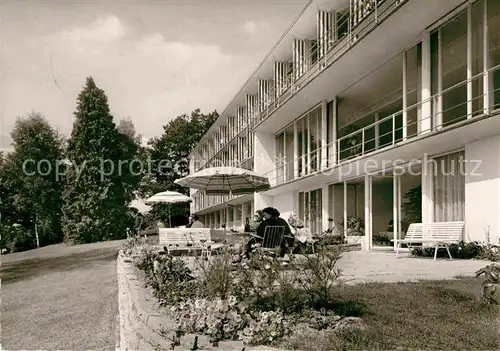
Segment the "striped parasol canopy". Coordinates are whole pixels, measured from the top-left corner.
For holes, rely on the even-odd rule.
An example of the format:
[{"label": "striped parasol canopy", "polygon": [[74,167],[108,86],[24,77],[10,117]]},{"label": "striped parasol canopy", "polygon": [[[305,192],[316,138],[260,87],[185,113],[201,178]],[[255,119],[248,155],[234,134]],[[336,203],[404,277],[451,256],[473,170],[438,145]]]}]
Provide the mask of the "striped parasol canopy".
[{"label": "striped parasol canopy", "polygon": [[230,167],[214,167],[212,168],[206,168],[175,181],[176,184],[198,190],[203,191],[207,194],[219,195],[232,194],[234,195],[245,194],[266,190],[270,187],[268,179],[252,171],[240,168]]},{"label": "striped parasol canopy", "polygon": [[192,200],[191,198],[185,195],[178,192],[172,191],[164,191],[166,192],[161,192],[156,194],[149,198],[144,202],[148,205],[150,205],[160,203],[168,204],[185,203],[191,202]]}]

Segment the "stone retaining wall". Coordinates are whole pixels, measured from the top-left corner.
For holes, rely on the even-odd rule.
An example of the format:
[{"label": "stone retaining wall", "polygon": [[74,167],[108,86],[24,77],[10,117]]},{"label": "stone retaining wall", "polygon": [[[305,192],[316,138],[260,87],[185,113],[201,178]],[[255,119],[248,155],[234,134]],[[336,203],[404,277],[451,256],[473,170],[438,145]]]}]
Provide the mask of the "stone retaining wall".
[{"label": "stone retaining wall", "polygon": [[168,342],[159,334],[162,326],[161,322],[166,320],[158,314],[158,309],[149,289],[144,288],[144,282],[138,275],[131,259],[125,256],[120,251],[117,261],[117,273],[119,297],[120,333],[120,350],[170,350]]},{"label": "stone retaining wall", "polygon": [[[173,323],[166,315],[162,315],[150,288],[144,288],[144,279],[133,263],[131,258],[125,256],[121,250],[117,259],[117,274],[119,299],[120,335],[120,344],[119,349],[124,351],[149,350],[171,350],[170,341],[163,337],[161,331],[173,332]],[[198,335],[198,350],[224,350],[239,351],[244,349],[243,343],[239,341],[226,341],[220,342],[218,347],[213,347],[206,336]],[[174,350],[190,350],[196,335],[186,335],[181,338],[181,345],[176,346]],[[245,351],[278,351],[278,349],[267,347],[246,347]]]}]

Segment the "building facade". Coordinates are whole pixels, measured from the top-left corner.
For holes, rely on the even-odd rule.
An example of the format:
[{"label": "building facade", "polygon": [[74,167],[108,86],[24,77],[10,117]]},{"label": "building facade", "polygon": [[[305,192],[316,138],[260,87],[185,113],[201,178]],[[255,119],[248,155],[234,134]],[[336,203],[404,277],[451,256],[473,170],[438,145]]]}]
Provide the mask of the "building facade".
[{"label": "building facade", "polygon": [[240,227],[257,209],[269,206],[277,207],[285,219],[292,214],[299,216],[314,233],[334,227],[349,234],[348,226],[341,225],[352,221],[362,225],[364,248],[371,249],[375,235],[388,232],[395,237],[412,222],[466,221],[465,240],[499,243],[500,214],[500,0],[465,1],[461,0],[325,0],[310,2],[238,93],[191,154],[191,171],[214,166],[234,166],[250,169],[269,178],[272,187],[266,192],[236,197],[209,196],[193,190],[192,212],[200,215],[207,226],[217,228],[226,222],[228,227]]}]

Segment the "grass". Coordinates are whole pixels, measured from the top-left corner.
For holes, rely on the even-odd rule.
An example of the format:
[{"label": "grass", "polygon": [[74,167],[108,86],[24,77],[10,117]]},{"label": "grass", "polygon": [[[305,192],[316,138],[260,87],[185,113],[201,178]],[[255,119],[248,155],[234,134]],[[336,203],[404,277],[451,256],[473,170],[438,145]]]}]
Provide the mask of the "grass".
[{"label": "grass", "polygon": [[412,349],[439,350],[493,350],[499,349],[498,306],[488,304],[480,298],[482,288],[479,281],[471,278],[441,281],[425,281],[418,283],[371,283],[342,287],[338,294],[338,299],[359,301],[367,307],[363,317],[364,328],[335,334],[320,332],[316,335],[312,334],[297,335],[291,338],[284,347],[288,349],[298,348],[304,351],[339,350],[408,350]]},{"label": "grass", "polygon": [[1,274],[2,278],[2,347],[9,350],[32,349],[46,350],[71,349],[111,350],[116,348],[118,304],[117,300],[116,259],[119,243],[108,243],[72,246],[56,245],[29,252],[3,256],[2,259],[11,256],[7,263],[2,262]]}]

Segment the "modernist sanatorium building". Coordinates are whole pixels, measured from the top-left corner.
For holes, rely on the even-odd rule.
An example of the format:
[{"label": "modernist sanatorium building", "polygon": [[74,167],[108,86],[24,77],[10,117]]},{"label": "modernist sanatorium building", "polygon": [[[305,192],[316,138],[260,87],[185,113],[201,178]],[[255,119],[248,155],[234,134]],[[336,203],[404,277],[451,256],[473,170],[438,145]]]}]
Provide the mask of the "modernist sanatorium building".
[{"label": "modernist sanatorium building", "polygon": [[[299,216],[314,233],[329,228],[350,216],[364,221],[364,247],[371,250],[374,236],[381,232],[400,232],[406,229],[409,218],[421,215],[421,222],[465,221],[464,240],[499,242],[500,228],[500,0],[463,1],[459,0],[331,0],[310,2],[287,30],[191,153],[191,171],[214,166],[238,166],[269,177],[271,188],[264,192],[236,197],[209,196],[193,190],[192,212],[199,215],[207,226],[219,228],[225,219],[228,227],[240,227],[256,209],[271,206],[278,208],[286,220],[291,213]],[[408,213],[407,201],[416,202],[420,214]],[[418,199],[409,199],[405,196],[411,189]],[[394,229],[387,228],[392,219]]]}]

